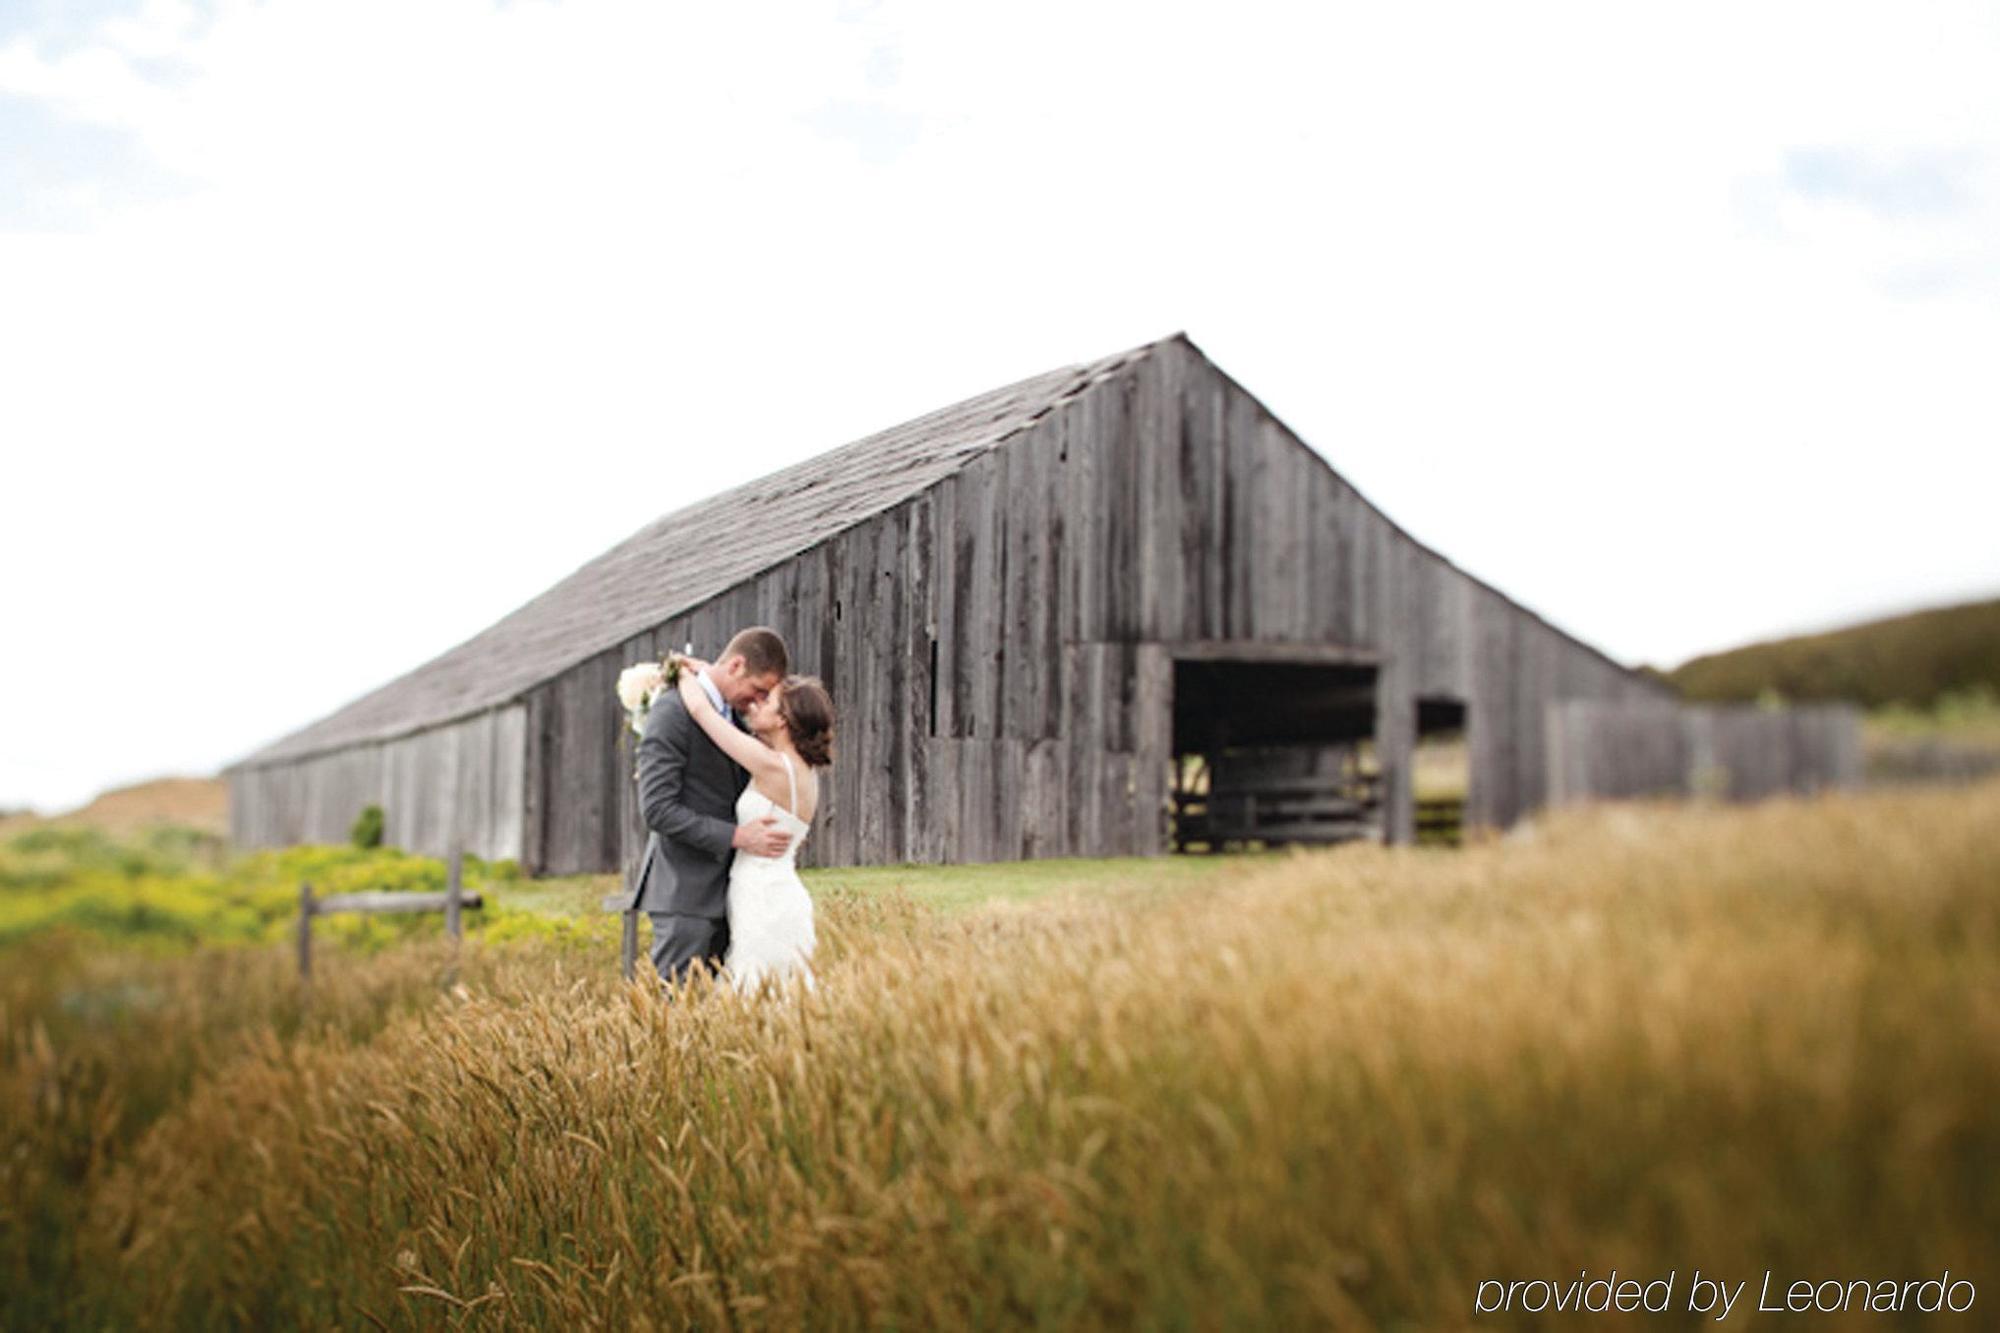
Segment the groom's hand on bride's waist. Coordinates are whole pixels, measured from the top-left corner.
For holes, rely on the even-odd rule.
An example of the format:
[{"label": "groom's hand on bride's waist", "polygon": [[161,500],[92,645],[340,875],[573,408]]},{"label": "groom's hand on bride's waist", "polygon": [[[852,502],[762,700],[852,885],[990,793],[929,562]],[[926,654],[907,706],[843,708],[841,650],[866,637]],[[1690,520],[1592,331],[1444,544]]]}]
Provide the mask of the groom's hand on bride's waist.
[{"label": "groom's hand on bride's waist", "polygon": [[783,854],[789,845],[792,835],[778,827],[775,817],[767,816],[752,822],[737,826],[732,839],[732,846],[737,850],[765,857],[775,857]]}]

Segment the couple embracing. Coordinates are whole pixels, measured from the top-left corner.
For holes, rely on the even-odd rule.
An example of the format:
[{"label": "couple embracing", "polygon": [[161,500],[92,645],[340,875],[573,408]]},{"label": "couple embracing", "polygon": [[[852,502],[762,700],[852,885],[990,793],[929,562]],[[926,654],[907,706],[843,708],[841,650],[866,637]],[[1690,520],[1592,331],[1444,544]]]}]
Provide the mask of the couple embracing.
[{"label": "couple embracing", "polygon": [[796,871],[796,856],[819,805],[819,770],[830,762],[834,715],[826,690],[815,678],[790,676],[787,648],[777,632],[759,627],[737,632],[713,664],[683,656],[677,689],[668,689],[648,712],[638,750],[639,804],[650,835],[629,906],[647,913],[653,926],[652,960],[662,979],[680,984],[698,967],[722,968],[738,989],[751,990],[767,982],[813,984],[809,963],[815,940],[812,903]]}]

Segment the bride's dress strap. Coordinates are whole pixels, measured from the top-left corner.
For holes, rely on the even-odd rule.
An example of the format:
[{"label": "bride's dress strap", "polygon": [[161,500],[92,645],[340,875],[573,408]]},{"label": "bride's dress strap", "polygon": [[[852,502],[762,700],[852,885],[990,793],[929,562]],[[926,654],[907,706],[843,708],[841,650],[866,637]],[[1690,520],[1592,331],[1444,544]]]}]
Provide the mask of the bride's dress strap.
[{"label": "bride's dress strap", "polygon": [[787,769],[790,798],[787,809],[796,817],[798,814],[795,772],[789,755],[781,754]]}]

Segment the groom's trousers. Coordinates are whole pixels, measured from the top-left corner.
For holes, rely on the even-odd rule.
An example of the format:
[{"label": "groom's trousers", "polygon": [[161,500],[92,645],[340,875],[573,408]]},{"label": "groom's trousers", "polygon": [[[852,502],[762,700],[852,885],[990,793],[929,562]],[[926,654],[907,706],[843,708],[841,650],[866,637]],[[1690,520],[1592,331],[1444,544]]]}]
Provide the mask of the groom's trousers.
[{"label": "groom's trousers", "polygon": [[647,912],[653,928],[651,957],[656,970],[663,980],[673,984],[683,984],[696,964],[703,961],[719,969],[726,954],[729,938],[728,919],[662,912]]}]

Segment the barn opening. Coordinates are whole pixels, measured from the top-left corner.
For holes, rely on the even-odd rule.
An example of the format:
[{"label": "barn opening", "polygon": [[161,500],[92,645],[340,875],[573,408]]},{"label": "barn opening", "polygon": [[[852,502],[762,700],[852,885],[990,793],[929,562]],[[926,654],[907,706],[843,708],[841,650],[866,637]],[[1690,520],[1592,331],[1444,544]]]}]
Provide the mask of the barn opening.
[{"label": "barn opening", "polygon": [[1413,759],[1415,841],[1419,845],[1454,847],[1463,844],[1465,810],[1471,774],[1470,755],[1467,739],[1467,707],[1462,699],[1426,696],[1417,699],[1416,740]]},{"label": "barn opening", "polygon": [[1382,836],[1381,780],[1374,747],[1377,667],[1372,664],[1176,657],[1174,664],[1171,844],[1176,851],[1208,852],[1296,843],[1327,844]]}]

